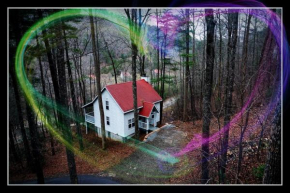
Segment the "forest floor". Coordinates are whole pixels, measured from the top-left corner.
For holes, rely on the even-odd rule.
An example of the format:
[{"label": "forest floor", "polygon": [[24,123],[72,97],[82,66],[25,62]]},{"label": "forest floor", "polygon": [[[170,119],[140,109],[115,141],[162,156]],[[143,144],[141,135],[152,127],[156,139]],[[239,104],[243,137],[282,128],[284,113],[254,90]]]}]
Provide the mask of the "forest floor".
[{"label": "forest floor", "polygon": [[[229,145],[226,175],[226,183],[230,184],[234,184],[238,183],[243,184],[262,184],[263,169],[266,158],[270,130],[268,126],[271,125],[269,120],[264,123],[267,126],[261,139],[261,145],[258,157],[258,146],[260,137],[261,129],[260,123],[258,121],[256,115],[265,113],[264,109],[258,107],[253,109],[250,113],[248,126],[242,144],[243,148],[241,172],[237,177],[237,168],[239,149],[238,147],[240,134],[240,121],[232,124],[229,135]],[[183,175],[177,176],[172,176],[171,183],[178,184],[199,184],[201,176],[201,162],[194,163],[194,160],[201,160],[201,147],[194,149],[186,153],[181,162],[177,163],[178,168],[185,167]],[[182,144],[183,148],[187,147],[191,147],[190,142],[199,141],[202,133],[202,120],[197,120],[193,122],[171,121],[171,119],[166,119],[172,124],[176,126],[175,130],[184,132],[185,138]],[[214,184],[219,184],[218,173],[218,156],[216,156],[220,151],[219,147],[220,140],[215,141],[210,143],[210,156],[209,169],[210,181],[207,183]],[[217,118],[211,118],[210,137],[219,131]],[[224,117],[220,117],[219,121],[222,127]],[[170,114],[170,111],[166,112]]]},{"label": "forest floor", "polygon": [[[193,123],[173,120],[171,108],[167,108],[164,114],[164,120],[165,126],[153,135],[152,139],[138,145],[137,148],[132,145],[118,142],[111,140],[107,140],[107,150],[101,150],[101,140],[92,130],[87,134],[83,134],[85,150],[83,152],[83,156],[75,156],[78,175],[94,175],[102,177],[108,177],[121,183],[132,184],[199,184],[201,173],[201,148],[199,147],[188,152],[178,157],[178,162],[174,164],[161,160],[159,156],[167,152],[173,155],[181,151],[194,139],[198,140],[202,130],[202,120],[198,120]],[[248,184],[260,184],[262,181],[261,176],[266,157],[266,150],[269,132],[265,130],[260,150],[260,159],[257,158],[257,150],[261,128],[257,122],[256,114],[263,114],[262,108],[255,108],[250,114],[248,127],[249,135],[245,135],[243,142],[243,154],[242,169],[240,174],[237,178],[236,172],[238,156],[238,148],[237,141],[240,135],[240,127],[238,123],[232,125],[230,131],[230,144],[228,153],[228,157],[226,177],[229,184],[241,183]],[[45,178],[68,176],[68,171],[65,147],[63,145],[56,142],[55,147],[56,151],[56,155],[52,156],[50,148],[49,138],[45,137],[46,144],[43,152],[44,156],[44,165],[43,169]],[[9,162],[9,179],[10,183],[35,179],[37,175],[18,164],[14,162]],[[218,145],[219,140],[210,144],[210,150],[211,158],[209,167],[211,180],[208,183],[215,184],[219,183],[217,170],[218,162],[217,157],[215,153],[219,152]],[[212,135],[219,131],[217,119],[213,118],[211,122],[210,131]],[[78,149],[78,142],[74,139],[74,146]],[[223,117],[220,117],[220,123],[223,123]],[[271,123],[265,122],[266,125]]]},{"label": "forest floor", "polygon": [[[107,149],[102,151],[101,146],[101,138],[97,137],[93,131],[92,131],[87,134],[83,133],[83,138],[85,150],[82,152],[84,156],[75,156],[77,174],[81,174],[94,175],[111,167],[117,164],[122,160],[127,157],[135,151],[134,148],[119,142],[107,139]],[[43,149],[44,158],[44,162],[43,171],[46,178],[66,176],[69,172],[68,170],[66,152],[65,147],[61,144],[55,141],[55,147],[56,153],[53,157],[51,154],[50,142],[48,137],[46,137],[45,142],[45,146]],[[36,179],[36,174],[26,168],[27,167],[22,168],[21,164],[17,164],[14,162],[10,162],[9,167],[9,179],[10,183],[17,182],[22,182],[27,180]],[[79,147],[76,139],[73,144],[77,148]]]}]

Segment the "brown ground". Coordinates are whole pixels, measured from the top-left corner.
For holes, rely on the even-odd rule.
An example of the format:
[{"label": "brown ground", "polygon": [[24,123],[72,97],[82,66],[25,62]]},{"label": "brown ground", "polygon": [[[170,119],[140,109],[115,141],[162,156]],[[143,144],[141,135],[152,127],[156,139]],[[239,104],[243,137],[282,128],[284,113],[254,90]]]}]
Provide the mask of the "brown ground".
[{"label": "brown ground", "polygon": [[[144,168],[144,172],[149,172],[149,170],[153,173],[157,172],[158,168],[148,167],[153,163],[159,163],[151,157],[143,159],[144,154],[136,152],[134,148],[119,142],[108,140],[107,145],[107,150],[101,150],[101,139],[95,136],[94,131],[87,135],[83,133],[85,148],[84,152],[88,157],[88,159],[83,159],[76,155],[77,174],[95,174],[105,172],[112,172],[111,168],[115,167],[116,173],[113,175],[120,179],[120,169],[129,167],[127,171],[133,172],[139,168],[147,164],[149,166]],[[188,153],[179,160],[182,160],[173,166],[168,166],[168,171],[172,172],[172,176],[163,180],[158,177],[154,180],[147,178],[144,173],[144,179],[149,183],[191,184],[196,184],[200,183],[201,169],[201,165],[199,162],[201,153],[200,148]],[[256,125],[257,129],[252,132],[249,136],[245,137],[243,145],[244,149],[242,167],[242,171],[238,179],[238,183],[255,184],[261,183],[261,179],[254,175],[253,169],[265,163],[267,140],[269,133],[269,126],[263,138],[263,143],[265,147],[261,149],[261,159],[257,160],[257,145],[258,139],[261,129],[260,125]],[[56,144],[56,156],[51,156],[49,141],[47,136],[46,147],[44,153],[44,174],[45,178],[68,175],[66,155],[64,146],[60,144]],[[163,124],[167,122],[175,125],[176,133],[181,133],[180,139],[177,135],[174,139],[179,141],[177,147],[179,150],[186,146],[196,134],[201,134],[202,124],[201,120],[195,121],[194,126],[191,122],[173,121],[168,109],[164,114],[166,118],[163,122]],[[9,176],[10,182],[19,182],[36,178],[35,174],[26,169],[22,169],[20,165],[13,162],[9,162]],[[238,150],[237,145],[232,145],[233,148],[230,149],[228,154],[229,158],[226,175],[228,180],[227,183],[236,183],[236,170]],[[208,183],[218,183],[217,166],[217,161],[215,158],[210,161],[209,169],[211,179]],[[237,138],[240,134],[240,128],[238,124],[231,126],[230,135],[230,139]],[[254,112],[257,111],[258,114],[264,114],[260,109],[255,109],[250,112],[249,128],[257,122]],[[169,142],[167,138],[164,138],[164,144],[160,139],[147,144],[161,148]],[[218,131],[217,119],[213,118],[211,124],[210,130],[212,134]],[[211,156],[214,152],[218,152],[218,143],[210,143],[210,148]],[[129,183],[133,179],[127,172],[121,174],[128,177],[126,182]],[[177,175],[173,171],[183,171]],[[223,123],[223,117],[220,118],[221,126]],[[78,147],[76,139],[74,145]],[[134,160],[138,160],[138,163],[132,162]],[[136,179],[130,183],[136,183]],[[160,138],[164,137],[161,132]],[[142,138],[145,136],[141,134],[140,137]],[[160,146],[156,145],[157,142]]]},{"label": "brown ground", "polygon": [[[258,184],[262,183],[262,178],[255,176],[254,172],[255,168],[264,164],[266,159],[267,150],[266,148],[268,143],[269,135],[269,127],[265,128],[265,133],[262,139],[262,146],[260,150],[260,160],[257,159],[257,150],[260,132],[261,132],[261,127],[259,124],[255,127],[258,129],[253,130],[249,136],[244,137],[243,142],[243,156],[241,172],[238,178],[238,183],[249,184]],[[181,131],[186,132],[186,140],[184,140],[184,147],[190,142],[194,135],[202,133],[202,120],[194,121],[194,125],[190,122],[175,121],[171,122],[177,127],[176,129]],[[236,174],[238,158],[238,144],[232,145],[228,152],[228,159],[226,175],[227,179],[227,183],[232,184],[236,184]],[[170,183],[183,184],[192,183],[196,184],[200,183],[201,173],[201,163],[194,163],[192,168],[188,168],[188,173],[184,175],[179,177],[175,177],[170,180]],[[217,165],[218,161],[216,156],[210,162],[209,168],[211,181],[210,179],[209,183],[219,183],[217,169]],[[261,110],[256,108],[250,112],[248,129],[257,123],[257,119],[254,112],[261,114],[265,113]],[[201,160],[201,148],[199,148],[186,154],[188,160]],[[237,122],[231,127],[230,132],[230,139],[237,139],[240,135],[240,128]],[[211,124],[210,129],[211,135],[218,131],[217,119],[213,118]],[[218,142],[214,142],[210,144],[210,151],[211,155],[218,151]],[[182,167],[186,164],[186,160],[179,162],[177,167]],[[223,126],[223,117],[220,117],[221,126]],[[270,126],[270,121],[266,125]]]},{"label": "brown ground", "polygon": [[[78,156],[75,156],[76,165],[78,174],[95,174],[105,170],[119,163],[123,159],[129,156],[133,151],[134,153],[134,148],[118,142],[111,140],[107,140],[107,150],[101,150],[101,139],[95,136],[95,133],[91,132],[88,134],[83,134],[85,150],[82,152],[88,156],[85,159]],[[45,161],[43,169],[44,174],[45,178],[61,176],[68,175],[68,170],[66,152],[65,147],[57,142],[55,149],[56,149],[56,154],[51,157],[50,144],[47,136],[46,141],[46,147],[44,151],[44,159]],[[36,178],[36,175],[32,172],[26,169],[22,169],[20,164],[16,164],[13,162],[9,162],[9,178],[10,182],[19,182]],[[78,148],[78,145],[75,139],[74,145]]]}]

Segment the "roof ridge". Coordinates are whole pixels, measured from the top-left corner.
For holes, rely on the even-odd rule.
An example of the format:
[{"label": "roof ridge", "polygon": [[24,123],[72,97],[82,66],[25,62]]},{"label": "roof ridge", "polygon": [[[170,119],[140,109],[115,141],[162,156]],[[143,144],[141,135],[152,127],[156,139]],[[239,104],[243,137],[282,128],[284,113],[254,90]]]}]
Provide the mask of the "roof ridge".
[{"label": "roof ridge", "polygon": [[[104,87],[110,86],[119,85],[129,83],[133,83],[133,81],[127,81],[129,82],[125,82],[114,84],[107,85]],[[146,82],[144,79],[139,79],[141,80],[136,80],[136,82],[141,81],[142,81],[142,80]]]}]

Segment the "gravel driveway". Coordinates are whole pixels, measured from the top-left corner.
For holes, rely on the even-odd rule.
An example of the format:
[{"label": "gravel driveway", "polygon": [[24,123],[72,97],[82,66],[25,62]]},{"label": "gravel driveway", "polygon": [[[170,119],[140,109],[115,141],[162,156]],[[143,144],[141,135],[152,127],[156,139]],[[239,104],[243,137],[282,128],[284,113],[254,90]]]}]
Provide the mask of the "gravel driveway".
[{"label": "gravel driveway", "polygon": [[160,156],[165,155],[165,151],[171,153],[177,152],[181,147],[181,143],[185,137],[185,133],[181,131],[176,130],[176,126],[168,124],[163,127],[159,132],[153,133],[148,137],[146,143],[142,143],[136,151],[127,158],[121,161],[121,163],[107,171],[111,177],[115,177],[119,181],[123,183],[130,184],[160,184],[169,183],[169,178],[173,175],[176,170],[176,164],[170,163],[162,160],[157,157]]}]

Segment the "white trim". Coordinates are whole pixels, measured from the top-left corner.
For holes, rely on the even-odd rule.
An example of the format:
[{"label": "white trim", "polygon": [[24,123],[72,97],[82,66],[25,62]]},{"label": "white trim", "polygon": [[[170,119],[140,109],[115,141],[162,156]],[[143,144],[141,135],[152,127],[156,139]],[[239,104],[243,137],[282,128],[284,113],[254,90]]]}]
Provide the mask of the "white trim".
[{"label": "white trim", "polygon": [[157,108],[156,109],[155,103],[150,111],[149,116],[147,117],[139,114],[139,116],[147,118],[150,118],[150,116],[152,112],[153,108],[155,108],[159,114],[159,112]]},{"label": "white trim", "polygon": [[142,115],[138,115],[138,116],[146,118],[150,118]]},{"label": "white trim", "polygon": [[151,114],[154,107],[156,109],[158,113],[160,113],[154,103],[153,109],[152,107]]},{"label": "white trim", "polygon": [[[164,100],[158,100],[160,101],[152,102],[154,105],[155,106],[155,104],[160,102]],[[123,113],[125,114],[129,112],[134,111],[134,109],[130,110]],[[141,107],[137,108],[139,109],[145,107],[143,106]],[[156,108],[158,112],[159,113],[158,109],[155,107]],[[145,102],[146,102],[146,101],[145,100]]]},{"label": "white trim", "polygon": [[[82,106],[81,108],[83,108],[90,105],[92,103],[93,105],[96,99],[97,101],[98,96],[98,94],[92,101]],[[101,95],[104,90],[105,89],[107,88],[105,86],[101,91]]]},{"label": "white trim", "polygon": [[155,104],[159,102],[162,102],[164,100],[162,99],[160,100],[152,103],[154,103]]},{"label": "white trim", "polygon": [[[124,114],[128,113],[135,110],[134,109],[134,108],[130,110],[125,112],[123,110]],[[142,107],[137,108],[137,110],[144,107],[145,106],[140,106]]]}]

